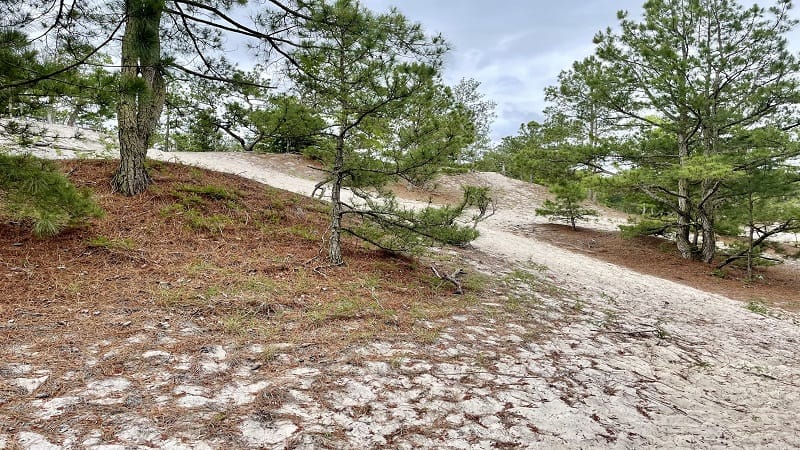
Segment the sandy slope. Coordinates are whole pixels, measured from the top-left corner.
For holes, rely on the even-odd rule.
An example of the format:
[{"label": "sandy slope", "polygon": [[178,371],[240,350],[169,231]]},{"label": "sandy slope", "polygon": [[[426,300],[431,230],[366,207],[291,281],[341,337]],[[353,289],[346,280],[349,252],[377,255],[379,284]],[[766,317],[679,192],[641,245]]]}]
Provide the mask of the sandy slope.
[{"label": "sandy slope", "polygon": [[[593,376],[577,375],[590,391],[606,381],[615,383],[619,401],[595,397],[586,404],[604,410],[604,416],[615,417],[626,432],[646,437],[651,444],[661,442],[668,446],[691,443],[744,446],[800,446],[800,429],[794,420],[796,411],[800,411],[800,368],[796,356],[800,351],[800,328],[789,318],[764,317],[747,311],[741,303],[570,252],[533,239],[517,236],[508,231],[512,226],[530,224],[535,219],[534,209],[542,200],[529,185],[494,174],[479,174],[499,195],[500,211],[480,226],[481,236],[473,245],[481,251],[514,262],[544,265],[558,284],[577,293],[586,310],[613,318],[615,326],[603,331],[591,320],[572,324],[546,345],[565,353],[566,362],[578,370],[600,360],[606,369]],[[269,166],[266,158],[255,155],[227,154],[160,154],[156,156],[247,176],[290,191],[307,194],[312,190],[313,181],[283,175]],[[621,333],[655,329],[670,339],[646,339]],[[565,405],[554,414],[567,417],[577,412]],[[580,344],[575,350],[566,343],[579,340]],[[606,220],[600,226],[614,226],[614,221]],[[644,408],[652,420],[645,420]]]},{"label": "sandy slope", "polygon": [[[471,174],[465,177],[494,187],[500,210],[480,226],[481,236],[474,244],[478,251],[469,253],[477,268],[498,277],[516,267],[563,289],[533,296],[520,278],[520,297],[529,299],[515,321],[495,320],[491,310],[502,305],[486,302],[476,311],[432,324],[443,329],[437,344],[430,346],[408,343],[377,343],[345,355],[331,355],[321,367],[287,359],[285,373],[263,376],[227,366],[251,349],[232,349],[223,342],[212,342],[218,355],[171,355],[168,348],[146,349],[142,358],[159,358],[139,378],[154,380],[150,390],[166,389],[160,398],[184,408],[188,430],[173,433],[142,417],[123,417],[115,443],[145,447],[200,448],[230,446],[230,441],[204,441],[191,432],[191,417],[214,405],[251,403],[257,393],[276,387],[291,394],[279,411],[295,419],[268,423],[256,416],[242,416],[235,446],[281,448],[289,441],[301,448],[369,448],[382,445],[399,448],[718,448],[800,448],[800,426],[795,419],[800,407],[800,331],[793,316],[766,317],[749,312],[739,302],[622,268],[511,233],[510,228],[535,222],[533,210],[546,194],[541,189],[494,174]],[[314,186],[313,176],[301,177],[259,155],[220,153],[153,153],[149,156],[237,174],[308,196]],[[31,403],[47,421],[62,418],[61,404],[74,405],[87,398],[112,404],[129,391],[130,379],[88,381],[63,397]],[[86,438],[92,430],[68,429],[57,439],[21,429],[14,435],[0,435],[0,447],[68,448],[106,444],[100,437]],[[161,387],[157,380],[188,378],[179,366],[214,357],[203,387],[187,382],[176,387]],[[5,367],[1,375],[18,384],[37,379],[32,374],[47,373],[47,364],[30,355],[29,368]],[[313,383],[323,383],[328,394],[322,399],[310,395]],[[444,180],[443,189],[456,189],[459,178]],[[360,366],[347,361],[358,354],[369,360]],[[612,227],[620,218],[599,221],[598,227]],[[97,382],[107,383],[106,393],[98,394]],[[325,437],[333,430],[342,431],[335,439]],[[142,342],[148,342],[149,330],[144,328]],[[115,346],[145,345],[122,341]]]}]

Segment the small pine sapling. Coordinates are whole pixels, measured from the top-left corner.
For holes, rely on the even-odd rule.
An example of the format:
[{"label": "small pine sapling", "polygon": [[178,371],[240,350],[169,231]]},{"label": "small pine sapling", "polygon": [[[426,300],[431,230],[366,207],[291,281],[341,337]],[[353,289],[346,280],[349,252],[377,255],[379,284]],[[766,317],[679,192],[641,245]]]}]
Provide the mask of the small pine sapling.
[{"label": "small pine sapling", "polygon": [[552,193],[556,196],[555,201],[550,200],[546,200],[541,208],[536,208],[536,214],[540,216],[547,216],[550,221],[562,221],[570,224],[572,229],[576,231],[576,222],[580,220],[586,220],[590,217],[597,216],[597,211],[582,206],[582,201],[586,199],[586,192],[582,187],[576,184],[558,184],[550,188]]}]

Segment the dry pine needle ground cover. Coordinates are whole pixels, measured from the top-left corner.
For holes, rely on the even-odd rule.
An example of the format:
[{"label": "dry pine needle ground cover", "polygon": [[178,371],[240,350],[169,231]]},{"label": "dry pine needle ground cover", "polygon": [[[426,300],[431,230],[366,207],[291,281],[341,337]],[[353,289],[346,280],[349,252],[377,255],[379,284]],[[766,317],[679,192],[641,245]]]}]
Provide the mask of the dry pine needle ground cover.
[{"label": "dry pine needle ground cover", "polygon": [[[324,249],[320,246],[328,221],[326,204],[230,175],[169,163],[150,162],[155,184],[144,195],[128,198],[110,193],[108,180],[116,164],[111,161],[64,161],[60,164],[77,185],[91,187],[106,213],[104,218],[53,239],[34,239],[24,224],[0,223],[0,336],[5,344],[25,343],[51,350],[52,341],[64,342],[64,338],[87,339],[122,333],[135,321],[160,321],[173,314],[193,317],[210,330],[246,338],[258,337],[277,342],[320,342],[333,346],[400,334],[425,335],[424,320],[443,317],[476,300],[479,288],[463,299],[450,295],[450,288],[432,277],[427,266],[413,259],[390,256],[350,239],[345,246],[346,268],[324,268]],[[725,277],[713,276],[710,265],[682,261],[660,240],[653,238],[623,239],[616,233],[581,228],[575,233],[563,225],[536,225],[518,232],[645,273],[747,301],[753,300],[796,310],[800,305],[795,296],[800,272],[782,266],[760,269],[761,280],[746,284],[735,270],[728,270]],[[97,320],[106,313],[118,316],[117,321]],[[486,289],[485,280],[473,279],[475,285]]]},{"label": "dry pine needle ground cover", "polygon": [[797,293],[800,286],[800,271],[795,264],[786,264],[756,268],[754,281],[748,281],[744,270],[731,265],[720,271],[714,270],[714,265],[681,259],[671,241],[655,237],[623,238],[619,232],[603,231],[580,227],[574,231],[568,226],[556,224],[537,224],[518,232],[552,244],[643,273],[678,282],[708,292],[718,293],[737,300],[762,303],[793,311],[800,311],[800,298]]},{"label": "dry pine needle ground cover", "polygon": [[34,239],[25,224],[0,223],[0,343],[7,349],[19,344],[80,368],[81,355],[68,352],[80,343],[112,336],[124,338],[141,323],[163,323],[171,317],[190,317],[209,332],[228,334],[231,339],[260,339],[264,342],[323,343],[332,351],[349,343],[404,334],[425,336],[424,321],[449,314],[460,303],[471,299],[452,296],[450,287],[433,278],[428,267],[410,259],[391,256],[351,240],[344,242],[345,268],[322,268],[321,239],[327,227],[327,205],[234,176],[172,164],[150,162],[155,184],[144,194],[131,198],[111,194],[108,181],[115,166],[113,161],[67,161],[61,165],[77,185],[92,187],[106,215],[86,226],[52,239]]}]

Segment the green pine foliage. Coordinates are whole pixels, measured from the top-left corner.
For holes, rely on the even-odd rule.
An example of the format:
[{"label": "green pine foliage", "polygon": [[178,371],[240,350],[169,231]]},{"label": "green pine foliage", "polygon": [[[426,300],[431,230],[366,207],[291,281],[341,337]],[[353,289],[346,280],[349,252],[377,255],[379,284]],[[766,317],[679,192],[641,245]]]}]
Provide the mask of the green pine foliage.
[{"label": "green pine foliage", "polygon": [[766,127],[754,130],[735,130],[728,142],[738,166],[735,174],[723,188],[721,194],[722,201],[718,210],[718,223],[720,228],[732,231],[731,235],[739,236],[738,240],[725,250],[726,259],[717,266],[721,268],[728,264],[739,263],[746,268],[749,276],[753,276],[753,267],[770,261],[764,258],[762,254],[770,238],[780,233],[800,232],[800,170],[795,163],[800,152],[797,137],[779,129]]},{"label": "green pine foliage", "polygon": [[[68,62],[62,57],[37,51],[25,34],[20,31],[11,29],[0,29],[0,87],[0,115],[7,117],[33,117],[44,120],[65,122],[70,125],[81,124],[98,126],[112,116],[115,104],[116,86],[116,75],[102,67],[92,67],[91,65],[109,63],[107,57],[97,54],[87,66],[64,70]],[[31,85],[24,83],[35,75],[42,73],[50,73],[60,71],[58,75]]]},{"label": "green pine foliage", "polygon": [[744,177],[750,154],[758,147],[741,147],[736,144],[738,134],[763,133],[770,129],[791,129],[795,122],[786,112],[796,109],[800,63],[787,47],[786,36],[797,24],[787,13],[792,6],[790,1],[778,0],[771,8],[747,7],[736,2],[654,0],[646,2],[640,21],[620,12],[619,31],[609,29],[596,35],[596,64],[592,69],[576,64],[570,73],[588,87],[590,104],[611,112],[608,116],[620,130],[627,129],[638,144],[610,155],[621,163],[628,188],[645,193],[663,208],[670,210],[676,224],[676,244],[683,257],[713,262],[716,252],[717,220],[729,199],[728,190]]},{"label": "green pine foliage", "polygon": [[[38,59],[38,53],[31,47],[26,35],[19,31],[4,27],[0,29],[0,85],[12,85],[28,76],[26,68],[33,69],[39,66]],[[0,89],[0,114],[7,115],[26,113],[35,108],[40,103],[38,99],[19,95],[24,89],[18,87]]]},{"label": "green pine foliage", "polygon": [[53,236],[66,229],[85,224],[87,219],[101,216],[102,212],[87,189],[78,189],[61,173],[53,162],[25,155],[21,156],[0,154],[0,207],[4,216],[11,220],[30,223],[33,234],[39,237]]},{"label": "green pine foliage", "polygon": [[262,138],[253,150],[258,152],[281,153],[303,153],[311,150],[319,142],[322,131],[326,128],[326,124],[312,109],[300,102],[297,98],[285,95],[270,97],[267,108],[250,112],[246,117],[247,121],[255,131],[254,135]]},{"label": "green pine foliage", "polygon": [[[713,262],[717,254],[716,235],[727,232],[747,235],[748,248],[754,249],[770,236],[797,227],[798,217],[795,207],[798,181],[796,119],[800,62],[788,49],[786,37],[798,24],[787,12],[793,6],[789,0],[776,0],[773,7],[744,6],[737,2],[653,0],[644,3],[642,16],[619,12],[620,26],[596,33],[596,54],[577,62],[559,75],[559,84],[545,91],[549,103],[543,123],[531,122],[523,126],[517,136],[507,137],[477,165],[485,170],[496,170],[521,180],[546,184],[579,185],[589,179],[605,202],[642,216],[640,223],[625,227],[625,233],[664,234],[674,238],[681,257]],[[579,204],[563,195],[543,207],[541,212],[569,221]],[[731,258],[752,257],[752,250],[745,255],[735,251]]]},{"label": "green pine foliage", "polygon": [[463,213],[462,205],[441,207],[428,207],[421,209],[406,208],[398,204],[396,200],[384,198],[378,202],[371,202],[368,210],[360,211],[358,215],[363,219],[343,228],[344,231],[373,244],[382,249],[394,252],[415,252],[427,246],[437,243],[459,246],[464,246],[477,237],[479,233],[473,227],[465,226],[457,221]]},{"label": "green pine foliage", "polygon": [[342,265],[340,237],[344,231],[389,250],[406,251],[432,240],[460,245],[478,236],[475,227],[456,221],[471,201],[465,198],[460,205],[416,210],[400,206],[385,186],[400,181],[419,186],[439,173],[440,168],[458,160],[465,148],[476,140],[473,112],[442,83],[441,69],[447,46],[440,36],[427,36],[419,25],[410,22],[396,10],[378,15],[352,0],[327,1],[319,0],[305,3],[313,20],[306,21],[297,27],[300,44],[291,55],[298,65],[289,65],[287,71],[296,84],[299,94],[327,125],[315,145],[307,151],[322,163],[328,176],[316,189],[330,195],[332,205],[329,238],[329,260],[332,265]]},{"label": "green pine foliage", "polygon": [[[404,207],[397,202],[393,195],[387,193],[378,201],[367,198],[368,207],[359,211],[357,215],[364,219],[342,230],[386,250],[396,252],[415,252],[423,248],[436,244],[444,244],[462,247],[478,237],[477,224],[492,214],[493,201],[488,187],[465,186],[462,201],[457,204],[441,207],[430,206],[420,209]],[[474,211],[468,224],[464,219],[465,211]]]},{"label": "green pine foliage", "polygon": [[634,221],[629,225],[620,225],[619,227],[624,238],[631,238],[641,236],[662,236],[671,232],[674,228],[674,223],[667,221],[654,218],[649,218],[645,217]]},{"label": "green pine foliage", "polygon": [[558,184],[551,187],[551,192],[556,196],[555,201],[550,200],[546,200],[541,208],[536,208],[536,214],[542,216],[546,216],[552,221],[560,221],[568,223],[574,231],[577,229],[577,222],[584,220],[597,215],[597,211],[583,206],[582,202],[586,199],[586,192],[579,184]]}]

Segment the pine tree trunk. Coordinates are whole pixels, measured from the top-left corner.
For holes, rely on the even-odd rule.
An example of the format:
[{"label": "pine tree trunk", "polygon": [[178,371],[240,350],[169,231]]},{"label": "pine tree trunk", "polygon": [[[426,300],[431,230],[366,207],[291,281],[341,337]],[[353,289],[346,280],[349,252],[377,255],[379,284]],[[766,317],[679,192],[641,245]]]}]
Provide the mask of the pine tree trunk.
[{"label": "pine tree trunk", "polygon": [[145,167],[145,159],[150,140],[157,127],[166,97],[166,86],[162,75],[159,32],[161,16],[164,8],[164,0],[125,0],[127,20],[121,48],[120,90],[117,109],[120,151],[120,165],[112,178],[111,184],[114,191],[131,196],[143,192],[152,181]]},{"label": "pine tree trunk", "polygon": [[[678,182],[678,211],[676,239],[676,245],[683,259],[691,259],[693,256],[693,247],[690,242],[690,215],[688,199],[689,194],[688,181],[682,178]],[[680,165],[684,167],[689,154],[687,138],[681,133],[678,138],[679,142],[679,149]]]},{"label": "pine tree trunk", "polygon": [[[720,138],[720,133],[717,121],[719,114],[719,106],[717,94],[720,90],[721,79],[728,76],[722,76],[719,68],[709,63],[707,67],[705,86],[708,86],[704,96],[709,101],[707,104],[706,119],[702,121],[703,154],[707,157],[712,157],[718,154],[718,146]],[[703,262],[712,263],[716,253],[715,208],[714,198],[716,189],[714,179],[703,179],[702,186],[703,201],[698,206],[698,214],[702,228],[703,238],[701,257]],[[707,31],[707,42],[712,43],[714,38],[710,27]]]},{"label": "pine tree trunk", "polygon": [[755,227],[754,218],[754,204],[753,195],[752,192],[748,194],[748,229],[748,237],[747,260],[747,281],[753,281],[753,260],[754,238],[754,231]]},{"label": "pine tree trunk", "polygon": [[676,244],[680,254],[683,259],[691,259],[693,256],[693,251],[694,247],[690,240],[690,226],[685,215],[681,213],[678,217],[678,222],[676,234]]},{"label": "pine tree trunk", "polygon": [[714,223],[713,211],[709,211],[707,206],[703,206],[699,211],[698,216],[702,230],[702,240],[701,258],[703,262],[710,263],[712,262],[716,254],[716,237]]},{"label": "pine tree trunk", "polygon": [[117,170],[114,174],[111,182],[113,190],[129,196],[135,195],[145,191],[152,182],[152,179],[146,170],[145,161],[147,149],[146,143],[142,142],[137,133],[133,132],[124,133],[121,127],[119,133],[120,155],[120,164]]},{"label": "pine tree trunk", "polygon": [[747,254],[747,280],[752,282],[753,278],[753,259],[754,237],[754,227],[752,224],[749,228],[749,234]]},{"label": "pine tree trunk", "polygon": [[332,201],[331,212],[331,234],[329,244],[329,262],[333,265],[338,266],[343,264],[343,258],[341,248],[341,226],[342,208],[340,198],[341,182],[334,181],[331,197]]},{"label": "pine tree trunk", "polygon": [[69,127],[74,127],[80,114],[83,110],[85,105],[84,106],[81,102],[77,102],[72,109],[66,121],[66,125],[71,126]]},{"label": "pine tree trunk", "polygon": [[343,173],[342,175],[343,162],[344,142],[343,136],[339,136],[337,139],[336,155],[333,170],[333,182],[331,196],[331,220],[330,229],[331,235],[329,243],[329,262],[333,265],[338,266],[343,264],[343,258],[341,248],[341,232],[342,210],[341,193]]}]

